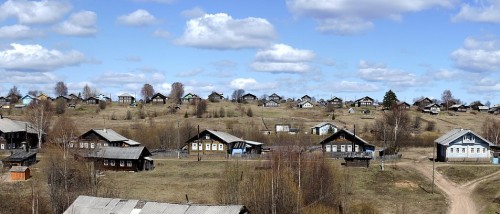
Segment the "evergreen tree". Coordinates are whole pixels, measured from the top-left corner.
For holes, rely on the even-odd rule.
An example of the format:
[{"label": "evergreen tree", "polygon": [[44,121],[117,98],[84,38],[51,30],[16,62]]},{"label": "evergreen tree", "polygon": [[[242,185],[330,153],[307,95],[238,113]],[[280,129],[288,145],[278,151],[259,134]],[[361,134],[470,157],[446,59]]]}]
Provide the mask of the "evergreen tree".
[{"label": "evergreen tree", "polygon": [[391,90],[388,90],[384,96],[383,103],[384,108],[390,108],[390,107],[398,102],[399,102],[395,93]]}]

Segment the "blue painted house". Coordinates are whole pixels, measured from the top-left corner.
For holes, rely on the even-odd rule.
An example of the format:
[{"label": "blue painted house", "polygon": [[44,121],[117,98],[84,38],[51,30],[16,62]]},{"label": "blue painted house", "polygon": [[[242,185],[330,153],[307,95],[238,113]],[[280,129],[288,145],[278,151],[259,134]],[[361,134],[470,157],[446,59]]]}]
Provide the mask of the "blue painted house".
[{"label": "blue painted house", "polygon": [[437,160],[442,161],[451,161],[478,160],[483,159],[488,161],[491,156],[491,152],[490,147],[494,145],[489,141],[477,134],[470,130],[466,129],[456,128],[443,135],[434,141],[437,147]]},{"label": "blue painted house", "polygon": [[23,97],[21,99],[22,104],[26,106],[30,104],[34,101],[36,100],[36,98],[28,94],[29,95],[26,95]]},{"label": "blue painted house", "polygon": [[311,127],[311,134],[319,135],[323,135],[332,134],[338,131],[338,128],[334,125],[330,123],[327,122],[323,122]]}]

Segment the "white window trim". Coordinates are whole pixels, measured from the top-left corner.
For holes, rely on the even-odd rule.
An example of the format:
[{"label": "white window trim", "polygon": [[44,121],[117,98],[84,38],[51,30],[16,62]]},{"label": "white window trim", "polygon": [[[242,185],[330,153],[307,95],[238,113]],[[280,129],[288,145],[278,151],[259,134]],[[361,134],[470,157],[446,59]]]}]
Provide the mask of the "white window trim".
[{"label": "white window trim", "polygon": [[224,146],[221,142],[218,147],[219,151],[223,151],[224,150]]},{"label": "white window trim", "polygon": [[110,166],[115,166],[115,161],[114,160],[110,160]]},{"label": "white window trim", "polygon": [[198,144],[196,143],[192,143],[192,150],[198,150]]},{"label": "white window trim", "polygon": [[217,144],[215,143],[213,143],[211,147],[211,150],[216,151],[217,151]]},{"label": "white window trim", "polygon": [[104,159],[104,166],[108,166],[109,164],[108,160],[106,159]]},{"label": "white window trim", "polygon": [[124,160],[120,160],[119,163],[120,167],[124,167],[125,165],[125,161]]},{"label": "white window trim", "polygon": [[126,164],[127,164],[127,167],[132,167],[132,161],[128,160]]},{"label": "white window trim", "polygon": [[206,143],[205,146],[205,150],[208,150],[206,151],[211,150],[211,144],[210,143]]}]

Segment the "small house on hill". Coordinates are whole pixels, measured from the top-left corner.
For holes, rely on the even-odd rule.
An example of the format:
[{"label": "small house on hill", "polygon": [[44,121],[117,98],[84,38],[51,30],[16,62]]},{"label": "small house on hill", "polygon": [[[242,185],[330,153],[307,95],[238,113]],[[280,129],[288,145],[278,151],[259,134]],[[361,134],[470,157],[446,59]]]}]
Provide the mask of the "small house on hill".
[{"label": "small house on hill", "polygon": [[424,107],[434,103],[430,98],[426,97],[419,99],[414,102],[413,106],[417,106],[419,109],[423,109]]},{"label": "small house on hill", "polygon": [[355,101],[354,100],[355,106],[360,107],[369,106],[373,106],[374,102],[374,99],[370,97],[366,96],[364,97],[359,99]]},{"label": "small house on hill", "polygon": [[190,93],[187,94],[181,99],[183,103],[188,103],[200,101],[201,99],[198,95]]},{"label": "small house on hill", "polygon": [[353,133],[345,129],[341,129],[331,135],[320,142],[322,149],[326,154],[330,154],[334,157],[339,158],[346,157],[350,155],[359,155],[373,157],[373,153],[375,149],[375,146],[369,143]]},{"label": "small house on hill", "polygon": [[436,115],[440,113],[440,106],[437,104],[433,103],[431,104],[430,104],[424,107],[422,111],[424,113],[428,113],[432,115]]},{"label": "small house on hill", "polygon": [[312,102],[312,98],[308,95],[305,95],[301,97],[301,101],[308,101]]},{"label": "small house on hill", "polygon": [[280,103],[282,99],[283,98],[275,93],[271,94],[268,98],[269,100],[273,100],[277,102],[278,103]]},{"label": "small house on hill", "polygon": [[140,146],[140,143],[133,140],[127,138],[119,134],[111,129],[92,129],[81,135],[78,139],[77,145],[73,144],[76,142],[70,142],[69,146],[70,148],[91,149],[103,147],[135,147]]},{"label": "small house on hill", "polygon": [[15,150],[17,151],[13,151],[11,155],[6,158],[2,160],[3,165],[8,168],[14,166],[30,166],[36,163],[36,152],[32,152],[23,150]]},{"label": "small house on hill", "polygon": [[342,99],[337,97],[334,97],[329,100],[327,100],[328,104],[329,104],[336,108],[342,108],[343,104],[343,100]]},{"label": "small house on hill", "polygon": [[[13,120],[9,118],[4,117],[0,113],[0,150],[12,149],[16,149],[21,148],[23,142],[27,142],[29,148],[33,148],[38,146],[37,131],[31,123],[23,121]],[[43,133],[42,140],[44,143],[45,139],[45,133]]]},{"label": "small house on hill", "polygon": [[323,135],[332,134],[336,132],[337,132],[338,128],[334,125],[330,123],[326,122],[323,122],[311,127],[311,134],[319,135]]},{"label": "small house on hill", "polygon": [[166,203],[145,201],[143,200],[132,200],[116,198],[105,198],[80,195],[64,212],[63,214],[77,214],[92,213],[109,214],[113,213],[140,214],[248,214],[250,213],[246,207],[242,205],[213,205],[183,204]]},{"label": "small house on hill", "polygon": [[10,179],[13,181],[21,181],[28,180],[30,177],[30,169],[26,166],[14,166],[9,170],[10,174]]},{"label": "small house on hill", "polygon": [[397,108],[402,109],[406,109],[404,110],[410,109],[411,105],[406,102],[397,102],[396,105]]},{"label": "small house on hill", "polygon": [[475,160],[473,161],[482,160],[488,160],[491,156],[490,151],[490,147],[494,145],[491,142],[470,130],[466,129],[456,128],[443,135],[434,141],[437,147],[437,160],[442,161],[454,161]]},{"label": "small house on hill", "polygon": [[224,97],[222,93],[213,92],[208,96],[208,100],[211,102],[220,102],[224,100]]},{"label": "small house on hill", "polygon": [[207,129],[199,133],[199,135],[194,136],[185,143],[184,149],[187,149],[190,155],[223,155],[246,154],[260,154],[262,150],[262,143],[251,141],[247,141],[237,137],[225,132],[210,130]]},{"label": "small house on hill", "polygon": [[166,104],[166,102],[168,99],[168,97],[160,93],[155,93],[157,94],[153,95],[149,101],[150,103],[155,104]]},{"label": "small house on hill", "polygon": [[95,167],[102,170],[125,171],[133,171],[154,170],[154,164],[153,159],[149,156],[153,156],[146,147],[142,146],[137,146],[135,147],[103,147],[92,150],[83,151],[79,152],[80,156],[89,161],[93,162]]},{"label": "small house on hill", "polygon": [[277,101],[273,100],[267,100],[264,104],[263,103],[264,107],[279,107],[280,105],[281,104]]},{"label": "small house on hill", "polygon": [[310,101],[304,100],[306,101],[303,101],[297,104],[297,107],[300,108],[313,108],[314,106]]},{"label": "small house on hill", "polygon": [[242,100],[246,102],[253,102],[258,100],[257,96],[250,93],[248,93],[242,96]]},{"label": "small house on hill", "polygon": [[467,111],[467,107],[465,105],[461,104],[456,104],[451,106],[450,105],[449,109],[457,112],[465,112]]},{"label": "small house on hill", "polygon": [[28,94],[26,95],[25,96],[21,98],[21,103],[26,106],[30,105],[32,102],[36,102],[37,100],[37,98],[31,95]]},{"label": "small house on hill", "polygon": [[131,95],[127,93],[125,93],[118,96],[118,103],[120,104],[124,104],[128,105],[134,103],[136,98]]},{"label": "small house on hill", "polygon": [[92,105],[99,104],[99,102],[100,100],[95,97],[90,97],[82,101],[86,104]]}]

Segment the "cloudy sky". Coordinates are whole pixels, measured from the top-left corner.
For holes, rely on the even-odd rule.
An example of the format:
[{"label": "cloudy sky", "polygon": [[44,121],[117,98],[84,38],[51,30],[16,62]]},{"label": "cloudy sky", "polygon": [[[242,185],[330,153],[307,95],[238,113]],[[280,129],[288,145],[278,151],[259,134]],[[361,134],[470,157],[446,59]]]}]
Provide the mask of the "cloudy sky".
[{"label": "cloudy sky", "polygon": [[319,98],[341,97],[349,100],[367,96],[380,100],[388,89],[393,89],[400,100],[411,102],[417,97],[426,96],[439,99],[444,90],[449,89],[456,98],[468,103],[477,100],[494,104],[500,103],[500,1],[490,0],[461,1],[457,0],[414,0],[410,1],[376,0],[208,0],[201,1],[187,0],[99,0],[49,1],[6,0],[0,4],[0,93],[3,97],[14,84],[25,94],[30,90],[40,90],[53,96],[56,81],[63,81],[68,85],[70,93],[79,93],[86,83],[113,98],[122,93],[140,94],[140,88],[146,83],[152,84],[157,92],[168,93],[173,82],[183,82],[186,92],[207,96],[212,90],[229,95],[236,89],[243,89],[258,96],[275,93],[290,98],[298,98],[306,94]]}]

